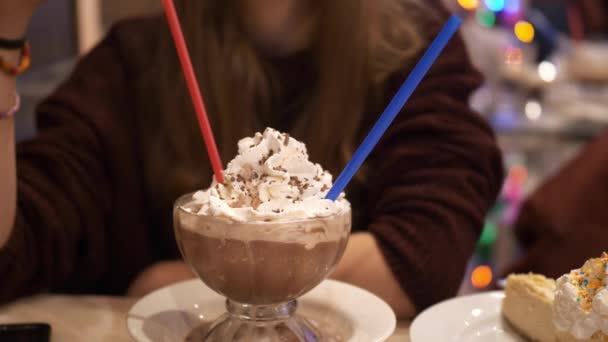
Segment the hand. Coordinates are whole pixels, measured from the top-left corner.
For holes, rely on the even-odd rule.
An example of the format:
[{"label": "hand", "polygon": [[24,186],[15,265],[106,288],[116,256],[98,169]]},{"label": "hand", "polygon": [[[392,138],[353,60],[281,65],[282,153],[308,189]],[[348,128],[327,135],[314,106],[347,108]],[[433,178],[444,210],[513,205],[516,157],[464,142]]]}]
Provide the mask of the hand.
[{"label": "hand", "polygon": [[191,279],[196,277],[188,266],[182,260],[178,260],[174,261],[165,261],[154,264],[143,270],[132,282],[127,292],[127,295],[133,297],[141,297],[155,290],[172,284],[181,281]]},{"label": "hand", "polygon": [[377,244],[373,235],[366,232],[351,234],[347,247],[341,260],[337,267],[331,276],[331,278],[353,284],[369,291],[377,295],[388,303],[393,309],[399,318],[410,319],[416,314],[416,309],[406,293],[402,289],[393,274],[385,260],[380,249]]},{"label": "hand", "polygon": [[9,39],[20,39],[24,34],[30,19],[34,12],[45,0],[0,0],[0,38]]}]

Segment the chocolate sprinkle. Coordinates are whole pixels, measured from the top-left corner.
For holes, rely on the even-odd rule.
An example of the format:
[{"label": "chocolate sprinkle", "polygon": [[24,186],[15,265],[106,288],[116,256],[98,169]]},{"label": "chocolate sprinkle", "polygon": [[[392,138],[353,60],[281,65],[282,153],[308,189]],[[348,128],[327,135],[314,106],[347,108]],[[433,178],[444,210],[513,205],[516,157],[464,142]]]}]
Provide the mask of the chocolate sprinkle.
[{"label": "chocolate sprinkle", "polygon": [[284,146],[288,146],[290,138],[289,134],[286,133],[285,135]]},{"label": "chocolate sprinkle", "polygon": [[258,162],[260,166],[261,165],[264,164],[270,157],[274,155],[275,152],[272,150],[270,150],[268,155],[264,155],[260,161]]},{"label": "chocolate sprinkle", "polygon": [[291,176],[288,184],[291,186],[295,186],[299,188],[301,187],[301,181],[295,176]]}]

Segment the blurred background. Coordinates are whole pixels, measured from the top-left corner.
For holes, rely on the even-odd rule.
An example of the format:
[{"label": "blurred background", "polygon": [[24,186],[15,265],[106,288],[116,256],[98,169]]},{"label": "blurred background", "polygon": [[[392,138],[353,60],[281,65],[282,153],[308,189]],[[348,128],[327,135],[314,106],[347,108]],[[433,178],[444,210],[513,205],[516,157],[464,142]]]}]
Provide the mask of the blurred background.
[{"label": "blurred background", "polygon": [[19,87],[23,101],[21,114],[16,117],[17,139],[24,139],[34,134],[33,110],[36,104],[53,90],[57,85],[68,76],[79,56],[84,54],[102,39],[106,32],[116,21],[133,16],[151,15],[161,10],[161,0],[49,0],[36,13],[28,29],[27,36],[30,42],[34,58],[32,68],[18,79]]},{"label": "blurred background", "polygon": [[[465,293],[487,290],[495,280],[493,275],[521,253],[510,229],[523,199],[548,177],[576,154],[580,147],[595,137],[608,123],[608,39],[608,0],[443,0],[445,5],[465,19],[462,32],[474,62],[486,77],[486,82],[470,100],[472,106],[488,120],[496,132],[504,155],[508,176],[498,203],[489,215],[476,252],[471,260],[461,291]],[[33,111],[35,104],[69,74],[77,58],[96,44],[115,21],[131,16],[149,15],[160,10],[160,0],[51,0],[36,14],[28,33],[34,58],[34,67],[18,80],[23,100],[23,111],[17,117],[17,139],[24,139],[34,134]]]}]

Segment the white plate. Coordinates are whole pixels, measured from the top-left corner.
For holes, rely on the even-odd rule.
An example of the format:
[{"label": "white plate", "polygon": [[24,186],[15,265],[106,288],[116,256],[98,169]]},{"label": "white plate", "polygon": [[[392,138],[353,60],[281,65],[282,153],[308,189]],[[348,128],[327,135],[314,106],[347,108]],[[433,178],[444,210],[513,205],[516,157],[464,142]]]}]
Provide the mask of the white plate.
[{"label": "white plate", "polygon": [[501,315],[501,308],[504,294],[501,290],[468,296],[454,298],[440,303],[422,312],[414,321],[411,326],[410,332],[411,342],[417,342],[442,341],[447,342],[522,342],[526,341],[510,328]]},{"label": "white plate", "polygon": [[[206,286],[200,280],[196,279],[175,284],[156,291],[140,299],[130,310],[127,316],[127,328],[134,339],[141,342],[169,342],[182,341],[193,328],[204,322],[210,322],[225,312],[224,299]],[[396,324],[396,318],[390,307],[383,301],[374,295],[360,288],[336,281],[327,280],[299,299],[298,314],[315,320],[328,321],[339,326],[340,330],[349,336],[348,342],[366,342],[385,341],[394,331]]]}]

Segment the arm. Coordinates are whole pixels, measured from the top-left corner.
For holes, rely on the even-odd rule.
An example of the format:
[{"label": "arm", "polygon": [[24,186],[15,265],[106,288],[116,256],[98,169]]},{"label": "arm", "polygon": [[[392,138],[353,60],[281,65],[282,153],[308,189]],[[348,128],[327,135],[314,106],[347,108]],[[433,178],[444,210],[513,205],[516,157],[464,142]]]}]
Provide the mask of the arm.
[{"label": "arm", "polygon": [[[374,151],[370,160],[369,179],[370,201],[367,207],[373,214],[369,228],[370,234],[355,234],[334,276],[368,289],[386,300],[401,317],[409,317],[432,304],[455,294],[461,282],[467,260],[472,253],[483,223],[485,214],[494,201],[502,183],[502,162],[493,134],[481,118],[468,108],[468,96],[479,85],[480,77],[468,62],[462,41],[458,38],[453,40],[444,52]],[[400,74],[393,83],[395,89],[406,76]]]},{"label": "arm", "polygon": [[387,262],[386,261],[376,240],[372,234],[367,232],[360,232],[351,235],[345,252],[339,264],[333,273],[332,278],[359,286],[368,290],[385,300],[392,308],[396,312],[397,317],[409,319],[416,314],[416,309],[409,297],[405,294]]},{"label": "arm", "polygon": [[[0,119],[0,160],[0,190],[0,223],[0,249],[5,245],[11,232],[15,214],[16,200],[15,150],[14,137],[14,122],[12,118]],[[0,111],[5,111],[13,106],[14,98],[14,80],[8,80],[8,76],[0,76],[0,90],[4,96],[0,101]],[[6,56],[0,53],[1,58]],[[6,94],[13,94],[11,97]]]},{"label": "arm", "polygon": [[100,276],[106,272],[109,221],[114,197],[114,181],[108,148],[112,143],[106,135],[110,131],[116,131],[112,126],[128,92],[125,86],[122,64],[114,42],[114,38],[111,34],[102,44],[80,62],[70,79],[37,108],[38,135],[32,140],[18,144],[16,160],[17,168],[17,203],[14,223],[10,222],[8,240],[0,250],[0,272],[3,276],[0,286],[0,302],[44,290],[93,288]]},{"label": "arm", "polygon": [[[0,237],[0,249],[5,245],[11,232],[15,215],[16,201],[15,143],[14,138],[14,122],[13,118],[0,119],[0,157],[0,190]],[[20,39],[24,34],[29,19],[36,5],[27,1],[16,1],[0,0],[0,38],[7,39]],[[16,78],[0,71],[0,111],[6,111],[15,105],[16,83]],[[0,58],[13,65],[18,64],[20,51],[0,49]]]},{"label": "arm", "polygon": [[[526,251],[500,274],[536,272],[554,278],[561,276],[565,271],[579,267],[590,257],[596,257],[606,250],[608,242],[605,232],[608,224],[608,213],[605,209],[608,196],[608,131],[605,131],[580,150],[575,157],[560,168],[529,196],[523,204],[513,228],[516,237]],[[563,253],[556,253],[556,251],[568,251]]]}]

